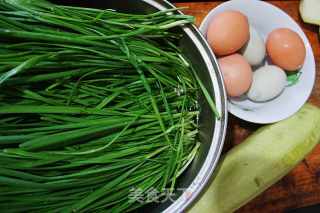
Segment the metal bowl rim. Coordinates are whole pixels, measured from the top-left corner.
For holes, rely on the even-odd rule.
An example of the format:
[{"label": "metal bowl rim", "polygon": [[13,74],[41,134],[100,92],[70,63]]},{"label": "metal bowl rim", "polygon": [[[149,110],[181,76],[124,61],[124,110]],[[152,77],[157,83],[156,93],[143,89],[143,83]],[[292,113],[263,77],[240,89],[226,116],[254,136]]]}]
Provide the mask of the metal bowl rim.
[{"label": "metal bowl rim", "polygon": [[[212,121],[215,122],[215,127],[211,143],[210,149],[208,152],[206,159],[197,175],[189,186],[180,197],[167,208],[163,211],[166,213],[171,213],[182,212],[193,204],[200,196],[209,182],[216,167],[221,154],[224,143],[226,132],[228,116],[227,109],[227,97],[225,88],[221,71],[220,71],[217,59],[206,41],[204,37],[196,27],[195,25],[188,25],[183,27],[184,32],[189,36],[196,45],[203,58],[206,62],[207,69],[209,73],[213,87],[213,92],[216,98],[215,99],[216,106],[221,116],[220,120],[216,119]],[[141,0],[160,10],[176,7],[174,5],[165,0],[160,3],[154,0]]]}]

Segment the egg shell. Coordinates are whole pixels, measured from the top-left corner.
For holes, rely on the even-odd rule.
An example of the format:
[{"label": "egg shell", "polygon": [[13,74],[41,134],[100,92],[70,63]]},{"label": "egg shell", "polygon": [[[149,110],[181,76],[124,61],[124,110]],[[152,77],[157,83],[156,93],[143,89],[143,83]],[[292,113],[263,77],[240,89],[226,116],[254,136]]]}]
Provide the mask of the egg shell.
[{"label": "egg shell", "polygon": [[273,65],[268,65],[258,68],[253,74],[253,80],[250,88],[247,94],[248,98],[252,100],[252,101],[261,102],[267,101],[272,99],[276,97],[282,92],[285,87],[287,83],[287,78],[286,74],[280,67]]},{"label": "egg shell", "polygon": [[257,31],[253,26],[250,26],[250,37],[248,41],[245,45],[241,50],[241,54],[245,57],[249,64],[253,66],[256,66],[262,63],[265,57],[266,53],[266,49],[265,44],[263,39]]},{"label": "egg shell", "polygon": [[304,43],[299,34],[290,29],[286,28],[279,28],[272,31],[268,36],[266,44],[267,48],[267,52],[271,59],[274,64],[278,66],[287,71],[295,71],[300,68],[303,64],[305,59],[306,53],[306,49]]},{"label": "egg shell", "polygon": [[234,97],[240,96],[247,92],[250,87],[252,80],[252,70],[250,65],[249,64],[242,55],[238,54],[234,54],[232,55],[223,57],[218,60],[219,65],[222,72],[227,93],[229,96]]},{"label": "egg shell", "polygon": [[230,54],[234,53],[244,46],[244,44],[248,41],[249,37],[249,25],[247,17],[238,11],[229,10],[220,13],[214,16],[208,27],[207,34],[207,40],[215,54],[221,56]]}]

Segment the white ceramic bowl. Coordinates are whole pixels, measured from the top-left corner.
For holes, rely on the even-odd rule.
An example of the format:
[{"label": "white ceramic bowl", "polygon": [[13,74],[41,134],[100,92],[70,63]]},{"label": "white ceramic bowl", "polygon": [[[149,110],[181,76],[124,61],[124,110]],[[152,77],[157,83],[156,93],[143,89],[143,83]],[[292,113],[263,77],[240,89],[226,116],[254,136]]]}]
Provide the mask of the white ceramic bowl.
[{"label": "white ceramic bowl", "polygon": [[232,0],[221,4],[210,12],[203,21],[200,27],[200,30],[206,38],[206,36],[208,25],[214,16],[219,13],[228,10],[236,10],[241,12],[248,17],[250,25],[256,28],[256,29],[265,40],[267,36],[273,29],[284,27],[289,28],[298,33],[303,40],[306,48],[306,57],[304,65],[300,70],[301,74],[299,81],[295,85],[288,87],[276,98],[270,101],[262,103],[252,102],[246,98],[230,99],[228,101],[228,109],[230,113],[242,119],[250,122],[263,124],[276,122],[284,119],[290,116],[299,110],[308,99],[314,86],[315,78],[315,61],[311,46],[305,34],[296,22],[284,12],[278,8],[268,3],[257,0],[243,1],[245,0]]}]

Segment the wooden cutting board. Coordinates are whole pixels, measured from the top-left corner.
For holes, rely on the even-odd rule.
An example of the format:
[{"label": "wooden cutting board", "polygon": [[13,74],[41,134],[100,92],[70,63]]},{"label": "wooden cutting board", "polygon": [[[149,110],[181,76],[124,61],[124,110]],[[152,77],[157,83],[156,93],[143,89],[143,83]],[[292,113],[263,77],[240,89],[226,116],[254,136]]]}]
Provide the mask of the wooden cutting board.
[{"label": "wooden cutting board", "polygon": [[[320,145],[318,145],[312,153],[292,171],[281,180],[249,203],[237,211],[237,213],[275,213],[310,205],[320,203]],[[312,95],[308,101],[320,107],[320,43],[318,34],[319,30],[318,27],[303,23],[299,15],[299,1],[295,0],[280,0],[276,1],[267,1],[280,8],[290,15],[294,20],[298,22],[306,34],[312,46],[316,60],[317,74],[316,83]],[[228,150],[233,146],[240,143],[254,131],[261,126],[250,124],[230,115],[225,149]],[[202,20],[207,14],[212,9],[221,3],[220,1],[207,2],[201,2],[176,3],[176,6],[181,7],[189,7],[183,11],[196,17],[196,25],[199,26]]]}]

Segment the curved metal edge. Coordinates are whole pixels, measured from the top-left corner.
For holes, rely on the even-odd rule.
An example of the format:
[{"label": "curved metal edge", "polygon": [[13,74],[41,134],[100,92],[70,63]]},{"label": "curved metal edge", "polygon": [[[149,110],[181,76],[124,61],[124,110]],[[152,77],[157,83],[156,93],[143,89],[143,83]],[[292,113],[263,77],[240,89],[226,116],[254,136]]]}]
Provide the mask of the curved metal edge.
[{"label": "curved metal edge", "polygon": [[[213,86],[215,97],[221,97],[215,99],[217,109],[221,116],[221,120],[215,119],[215,128],[209,152],[203,165],[198,174],[186,191],[172,204],[163,212],[170,213],[182,212],[193,204],[199,197],[204,188],[209,184],[209,181],[216,167],[222,151],[226,134],[228,116],[227,109],[227,96],[223,81],[222,74],[218,65],[217,59],[203,36],[197,28],[193,25],[188,25],[183,28],[186,34],[192,38],[206,63]],[[142,0],[145,2],[160,10],[176,7],[174,5],[164,0],[161,3],[153,0]]]},{"label": "curved metal edge", "polygon": [[218,64],[216,57],[213,54],[210,48],[200,32],[194,25],[190,27],[185,27],[185,31],[192,39],[196,44],[203,58],[206,62],[206,64],[213,86],[215,97],[221,97],[215,99],[216,104],[218,112],[222,115],[220,120],[216,119],[214,120],[215,126],[213,137],[211,143],[210,149],[208,153],[207,157],[203,165],[198,174],[189,187],[172,205],[167,208],[164,212],[171,213],[182,212],[193,204],[199,197],[209,182],[216,167],[222,151],[226,134],[228,116],[227,109],[227,98],[222,76]]}]

